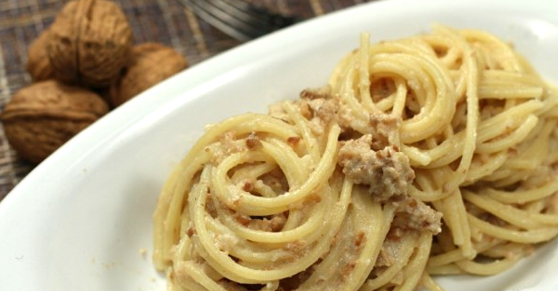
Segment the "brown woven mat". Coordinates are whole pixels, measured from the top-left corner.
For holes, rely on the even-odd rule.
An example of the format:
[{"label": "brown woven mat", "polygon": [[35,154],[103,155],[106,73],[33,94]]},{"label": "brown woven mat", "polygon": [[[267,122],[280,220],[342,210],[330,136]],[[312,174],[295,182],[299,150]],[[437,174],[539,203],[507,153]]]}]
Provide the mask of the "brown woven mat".
[{"label": "brown woven mat", "polygon": [[[176,49],[186,57],[191,65],[238,45],[241,43],[230,37],[196,17],[176,0],[120,0],[116,2],[121,6],[130,21],[136,42],[160,42]],[[30,84],[31,80],[25,69],[28,45],[47,27],[52,23],[56,15],[67,1],[53,0],[0,0],[0,112],[9,101],[12,95],[23,86]],[[367,1],[359,0],[251,0],[283,12],[295,14],[304,18],[310,18]],[[0,123],[0,201],[33,169],[33,165],[21,160],[9,145]]]}]

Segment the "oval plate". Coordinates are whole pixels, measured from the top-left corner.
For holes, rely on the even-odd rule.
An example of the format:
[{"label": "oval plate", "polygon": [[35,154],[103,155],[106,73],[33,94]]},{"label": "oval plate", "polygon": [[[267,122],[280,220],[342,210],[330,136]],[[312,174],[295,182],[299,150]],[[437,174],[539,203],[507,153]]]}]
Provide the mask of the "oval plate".
[{"label": "oval plate", "polygon": [[[186,153],[203,131],[204,126],[247,111],[265,112],[269,104],[282,99],[295,99],[302,88],[326,85],[329,74],[342,56],[357,47],[360,32],[370,32],[374,41],[399,38],[429,31],[429,25],[436,23],[462,28],[476,28],[489,31],[514,44],[548,80],[558,83],[558,4],[553,0],[502,0],[494,1],[472,0],[442,1],[390,0],[361,5],[302,23],[243,45],[195,66],[156,86],[106,116],[71,140],[29,174],[0,204],[0,290],[36,291],[63,290],[165,290],[165,279],[153,269],[151,262],[152,213],[161,187],[172,168]],[[558,277],[554,274],[558,267],[558,240],[553,240],[509,271],[494,277],[478,277],[464,276],[438,278],[447,291],[476,290],[558,290]]]}]

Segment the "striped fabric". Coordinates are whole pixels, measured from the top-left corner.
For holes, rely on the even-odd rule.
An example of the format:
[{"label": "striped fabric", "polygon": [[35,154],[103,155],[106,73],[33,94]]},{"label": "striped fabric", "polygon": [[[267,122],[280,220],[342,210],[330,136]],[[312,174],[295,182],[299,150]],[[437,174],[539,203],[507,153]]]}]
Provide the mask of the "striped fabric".
[{"label": "striped fabric", "polygon": [[[191,65],[198,63],[214,55],[239,45],[240,42],[219,31],[197,17],[175,0],[120,0],[114,1],[122,7],[132,27],[136,43],[149,42],[159,42],[174,48],[185,56]],[[44,29],[50,25],[66,1],[54,0],[0,0],[0,112],[4,108],[14,93],[22,87],[31,83],[31,79],[25,70],[28,46]],[[292,13],[307,19],[367,1],[363,0],[251,0],[285,13]],[[33,169],[33,166],[21,160],[7,142],[3,129],[0,123],[0,201]]]}]

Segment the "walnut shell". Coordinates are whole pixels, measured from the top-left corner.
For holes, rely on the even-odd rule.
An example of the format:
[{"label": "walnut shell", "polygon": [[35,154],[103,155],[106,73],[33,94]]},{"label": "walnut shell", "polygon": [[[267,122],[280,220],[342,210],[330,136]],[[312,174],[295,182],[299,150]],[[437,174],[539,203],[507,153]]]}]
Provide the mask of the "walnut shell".
[{"label": "walnut shell", "polygon": [[125,70],[121,79],[110,87],[110,101],[113,106],[118,106],[156,84],[185,69],[188,65],[186,59],[179,53],[173,49],[157,43],[144,43],[134,47],[132,51],[132,59],[129,66]]},{"label": "walnut shell", "polygon": [[49,39],[49,31],[45,29],[39,36],[39,37],[32,42],[28,50],[28,60],[26,68],[28,72],[31,76],[34,81],[40,81],[53,78],[54,77],[54,73],[50,64],[47,53],[46,49],[46,45]]},{"label": "walnut shell", "polygon": [[113,2],[102,0],[79,0],[68,2],[57,16],[50,29],[51,35],[47,45],[47,52],[56,78],[64,82],[84,85],[96,88],[100,88],[108,86],[118,77],[121,70],[128,62],[133,41],[132,32],[123,11]]},{"label": "walnut shell", "polygon": [[104,100],[96,94],[84,89],[66,85],[54,80],[48,80],[33,84],[18,91],[4,109],[0,117],[8,141],[21,157],[33,163],[39,163],[72,137],[108,112],[108,106]]}]

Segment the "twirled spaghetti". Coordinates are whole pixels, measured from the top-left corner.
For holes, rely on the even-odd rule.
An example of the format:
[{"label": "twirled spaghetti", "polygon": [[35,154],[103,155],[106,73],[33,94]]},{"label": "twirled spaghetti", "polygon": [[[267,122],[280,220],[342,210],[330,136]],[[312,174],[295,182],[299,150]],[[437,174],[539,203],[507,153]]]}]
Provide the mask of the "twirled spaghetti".
[{"label": "twirled spaghetti", "polygon": [[442,290],[429,276],[462,273],[489,275],[504,271],[532,251],[534,244],[550,240],[558,234],[558,182],[556,176],[558,160],[558,92],[543,81],[524,59],[507,44],[485,32],[435,26],[432,33],[395,41],[387,41],[371,45],[367,34],[362,35],[360,48],[346,56],[335,69],[326,88],[302,91],[300,99],[274,104],[267,115],[247,113],[211,126],[174,170],[162,190],[154,216],[154,261],[157,269],[167,272],[169,290],[414,290],[420,285],[432,290]]}]

